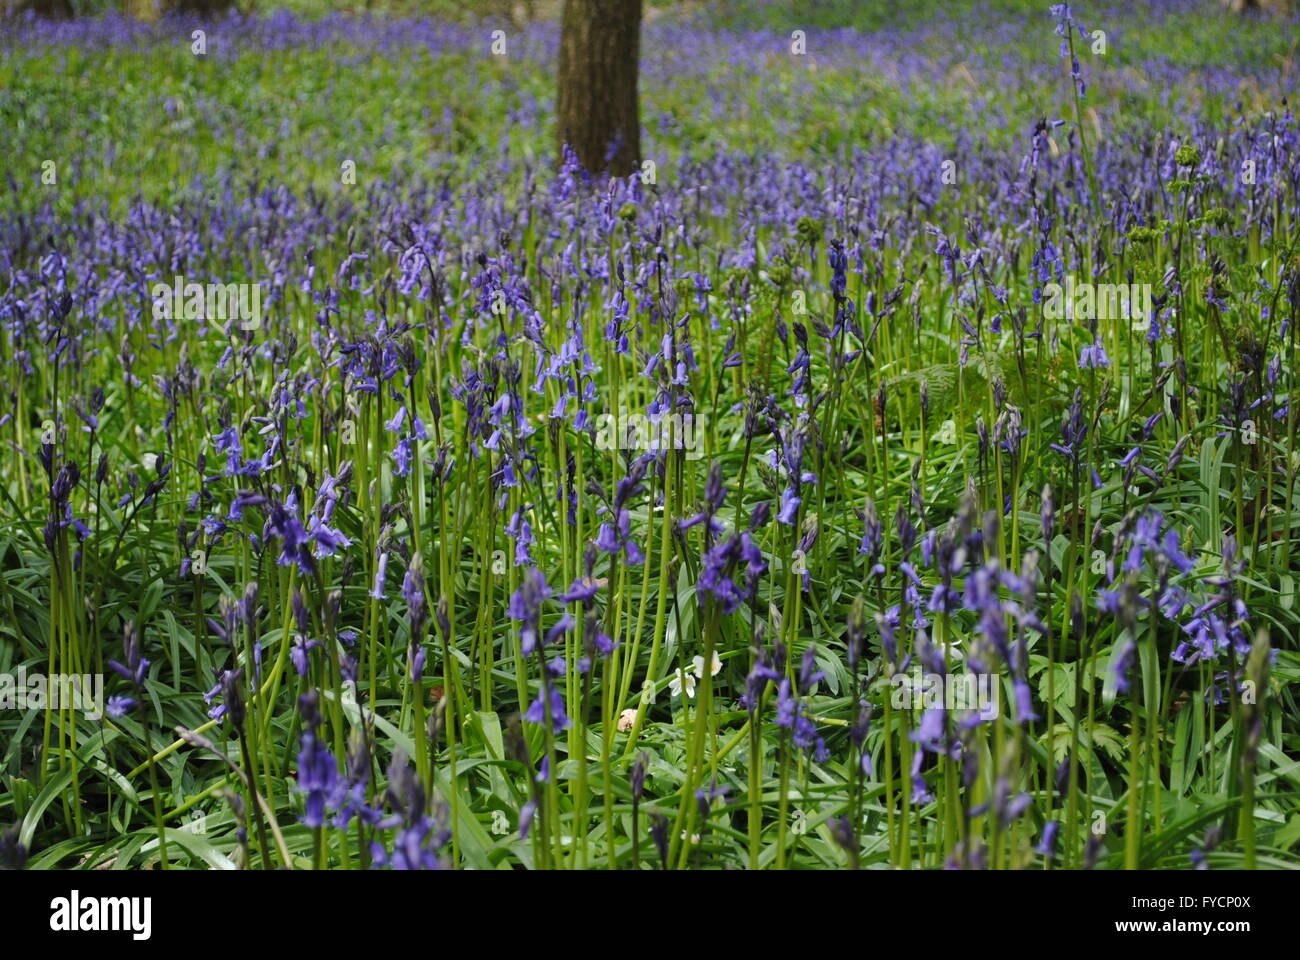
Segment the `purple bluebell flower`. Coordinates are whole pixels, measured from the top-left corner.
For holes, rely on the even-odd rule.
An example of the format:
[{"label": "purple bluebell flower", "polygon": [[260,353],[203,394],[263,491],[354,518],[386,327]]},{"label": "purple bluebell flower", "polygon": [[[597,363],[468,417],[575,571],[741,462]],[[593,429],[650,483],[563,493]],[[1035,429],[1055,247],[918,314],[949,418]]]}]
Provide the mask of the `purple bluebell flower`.
[{"label": "purple bluebell flower", "polygon": [[321,721],[316,692],[308,691],[299,698],[299,711],[305,727],[298,756],[297,790],[305,795],[305,812],[301,820],[309,827],[316,828],[324,826],[327,802],[335,792],[339,778],[336,760],[330,751],[320,740],[317,734]]},{"label": "purple bluebell flower", "polygon": [[520,586],[510,598],[507,610],[509,616],[513,619],[521,622],[520,633],[522,645],[522,651],[525,656],[530,655],[537,645],[541,605],[552,595],[552,590],[547,584],[544,576],[534,568],[528,571]]},{"label": "purple bluebell flower", "polygon": [[566,712],[563,696],[558,688],[547,684],[544,692],[539,694],[524,714],[524,719],[530,723],[545,724],[547,720],[548,708],[552,731],[558,733],[572,726],[572,722]]}]

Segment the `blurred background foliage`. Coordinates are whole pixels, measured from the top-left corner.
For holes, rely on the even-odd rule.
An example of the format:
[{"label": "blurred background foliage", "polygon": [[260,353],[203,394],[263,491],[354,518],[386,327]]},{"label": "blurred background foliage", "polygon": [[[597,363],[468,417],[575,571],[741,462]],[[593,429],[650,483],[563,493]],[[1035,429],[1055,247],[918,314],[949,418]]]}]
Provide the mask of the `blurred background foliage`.
[{"label": "blurred background foliage", "polygon": [[[213,33],[209,58],[138,29],[142,43],[121,46],[109,57],[87,56],[74,44],[28,44],[23,30],[0,58],[0,127],[15,132],[12,169],[38,170],[45,159],[60,158],[60,203],[82,197],[170,196],[194,178],[278,175],[328,186],[344,150],[373,176],[409,181],[413,174],[500,150],[527,161],[551,155],[558,1],[370,0],[375,17],[429,15],[427,22],[338,32],[329,49],[295,40],[292,54],[270,58]],[[946,150],[966,141],[1005,145],[1027,135],[1040,116],[1067,117],[1071,107],[1060,95],[1069,66],[1058,58],[1043,0],[913,0],[908,4],[839,0],[647,0],[641,55],[642,121],[647,148],[673,163],[709,157],[720,147],[824,160],[909,135]],[[1092,71],[1084,117],[1098,143],[1132,141],[1167,123],[1171,111],[1219,127],[1234,123],[1239,111],[1284,111],[1283,100],[1296,82],[1298,29],[1262,12],[1234,17],[1216,0],[1158,0],[1148,3],[1090,0],[1075,7],[1082,24],[1107,31],[1106,55],[1086,58],[1107,68]],[[263,17],[287,15],[303,23],[349,10],[365,16],[366,5],[318,0],[241,0]],[[505,24],[512,38],[509,64],[483,57],[486,21]],[[720,68],[708,55],[710,46],[743,35],[748,57]],[[815,37],[807,59],[784,56],[786,39],[797,28]],[[393,57],[387,47],[399,38],[426,47],[428,55]],[[86,13],[111,11],[111,0],[58,0]],[[267,25],[265,29],[305,37],[303,30]],[[247,23],[233,32],[241,37],[262,32]],[[335,45],[350,47],[343,71]],[[256,137],[261,127],[280,131],[274,139]],[[201,5],[226,0],[168,0]],[[143,5],[155,0],[112,0]]]},{"label": "blurred background foliage", "polygon": [[[408,17],[426,16],[461,22],[503,18],[517,25],[539,19],[558,19],[563,0],[0,0],[0,10],[12,14],[30,11],[45,16],[99,16],[113,11],[148,20],[170,11],[212,16],[229,10],[265,14],[283,10],[305,19],[339,14]],[[741,29],[791,29],[791,23],[807,29],[851,28],[864,31],[920,25],[942,17],[977,11],[1000,17],[1042,13],[1043,3],[1035,0],[811,0],[644,0],[647,16],[666,10],[706,13],[715,23]],[[1295,11],[1295,0],[1203,0],[1207,15],[1220,16],[1225,12],[1288,16]],[[1084,17],[1092,4],[1074,4]],[[1135,0],[1133,7],[1146,6],[1145,0]]]}]

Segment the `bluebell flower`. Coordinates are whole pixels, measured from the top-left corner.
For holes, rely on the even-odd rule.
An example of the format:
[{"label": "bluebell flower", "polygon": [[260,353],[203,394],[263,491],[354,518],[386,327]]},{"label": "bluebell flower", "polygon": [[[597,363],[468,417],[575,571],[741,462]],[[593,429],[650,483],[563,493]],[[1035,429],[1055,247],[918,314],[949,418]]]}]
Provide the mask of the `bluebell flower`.
[{"label": "bluebell flower", "polygon": [[1103,344],[1099,339],[1094,339],[1091,343],[1081,349],[1078,367],[1082,369],[1104,369],[1109,367],[1110,361]]},{"label": "bluebell flower", "polygon": [[547,719],[547,701],[549,700],[550,719],[553,733],[558,733],[572,726],[572,722],[566,711],[563,697],[559,689],[547,683],[546,690],[535,699],[523,716],[526,721],[543,725]]}]

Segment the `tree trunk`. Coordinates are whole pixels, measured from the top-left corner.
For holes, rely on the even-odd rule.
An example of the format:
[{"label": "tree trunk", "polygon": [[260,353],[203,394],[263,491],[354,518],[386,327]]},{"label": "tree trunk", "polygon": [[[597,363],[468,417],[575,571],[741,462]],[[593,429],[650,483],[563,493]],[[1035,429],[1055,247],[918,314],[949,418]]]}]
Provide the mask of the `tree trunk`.
[{"label": "tree trunk", "polygon": [[38,17],[48,19],[67,19],[73,17],[74,13],[70,0],[13,0],[13,2],[0,3],[0,10],[11,15],[20,15],[31,11]]},{"label": "tree trunk", "polygon": [[565,0],[562,18],[557,115],[557,134],[562,162],[566,143],[575,152],[580,163],[591,172],[606,170],[616,176],[626,176],[640,168],[640,129],[637,91],[641,0]]},{"label": "tree trunk", "polygon": [[215,17],[222,15],[235,8],[235,0],[164,0],[163,6],[173,12],[194,15],[200,17]]}]

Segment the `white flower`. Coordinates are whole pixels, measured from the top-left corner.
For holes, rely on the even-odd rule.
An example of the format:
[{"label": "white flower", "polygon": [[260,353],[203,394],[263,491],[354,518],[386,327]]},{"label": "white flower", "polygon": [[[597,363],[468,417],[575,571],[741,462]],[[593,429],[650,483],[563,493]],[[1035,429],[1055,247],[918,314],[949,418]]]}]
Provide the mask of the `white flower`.
[{"label": "white flower", "polygon": [[[704,660],[702,656],[695,656],[693,659],[694,673],[695,677],[702,679],[703,675]],[[716,651],[712,654],[712,662],[710,672],[710,676],[716,676],[721,669],[722,663]]]},{"label": "white flower", "polygon": [[[671,695],[676,697],[681,695],[683,683],[682,673],[678,672],[672,676],[669,682],[669,687]],[[693,698],[695,693],[696,681],[695,676],[691,674],[686,674],[684,679],[686,692],[687,697]]]},{"label": "white flower", "polygon": [[[703,679],[704,657],[696,655],[693,659],[693,670],[691,674],[686,674],[684,683],[687,696],[693,698],[695,693],[696,683],[696,678]],[[683,685],[683,680],[680,672],[673,675],[669,682],[669,686],[672,696],[680,696]],[[722,667],[722,663],[716,651],[713,654],[710,675],[717,675]]]}]

